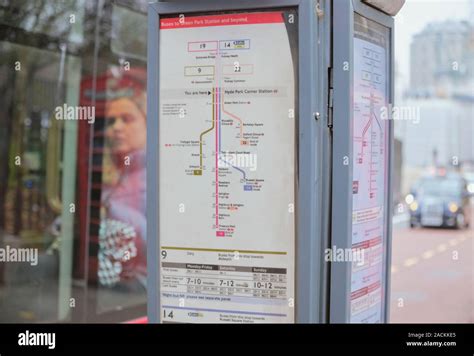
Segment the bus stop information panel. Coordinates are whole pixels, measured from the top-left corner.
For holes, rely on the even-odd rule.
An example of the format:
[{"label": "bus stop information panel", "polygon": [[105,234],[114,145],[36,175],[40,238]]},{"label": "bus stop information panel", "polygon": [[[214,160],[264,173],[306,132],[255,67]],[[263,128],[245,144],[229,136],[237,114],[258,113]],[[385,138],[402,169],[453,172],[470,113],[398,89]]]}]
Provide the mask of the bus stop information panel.
[{"label": "bus stop information panel", "polygon": [[166,322],[198,322],[261,323],[294,322],[295,266],[295,217],[297,144],[296,140],[298,67],[297,11],[292,9],[279,10],[167,16],[160,19],[159,44],[160,95],[159,100],[159,209],[161,321]]},{"label": "bus stop information panel", "polygon": [[389,102],[389,65],[390,33],[388,28],[355,13],[353,47],[354,52],[353,121],[353,174],[352,191],[353,195],[352,218],[352,249],[362,251],[365,258],[352,264],[351,291],[351,310],[350,321],[374,323],[383,321],[384,253],[387,238],[386,215],[387,197],[389,122],[384,114]]}]

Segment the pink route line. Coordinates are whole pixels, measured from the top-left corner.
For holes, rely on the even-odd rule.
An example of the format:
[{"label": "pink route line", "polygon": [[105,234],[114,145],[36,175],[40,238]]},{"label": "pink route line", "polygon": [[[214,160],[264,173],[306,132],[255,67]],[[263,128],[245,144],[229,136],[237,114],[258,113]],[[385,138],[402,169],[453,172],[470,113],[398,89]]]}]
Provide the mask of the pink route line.
[{"label": "pink route line", "polygon": [[219,215],[218,208],[218,183],[219,185],[218,178],[218,155],[219,151],[218,146],[218,130],[219,128],[217,122],[218,117],[217,116],[218,112],[217,111],[217,97],[219,89],[217,86],[215,93],[214,103],[216,103],[213,108],[213,110],[215,110],[216,127],[215,134],[215,140],[216,144],[215,153],[215,168],[216,179],[215,177],[216,185],[216,216],[216,230],[220,229],[219,228],[218,213]]},{"label": "pink route line", "polygon": [[215,80],[216,84],[216,94],[215,107],[216,113],[215,117],[216,121],[216,140],[215,157],[216,179],[216,236],[218,233],[221,237],[219,230],[219,218],[218,193],[219,195],[218,188],[218,183],[219,185],[218,176],[218,155],[220,154],[219,147],[219,122],[220,124],[219,110],[220,88],[219,86],[220,80],[219,76],[220,72],[219,67],[220,65],[219,56],[220,58],[219,43],[217,47],[216,64]]},{"label": "pink route line", "polygon": [[[374,126],[370,125],[370,138],[371,142],[370,155],[369,174],[369,200],[372,199],[372,195],[371,197],[372,191],[372,187],[373,167],[373,127]],[[371,117],[370,122],[372,122],[372,111],[371,113]]]}]

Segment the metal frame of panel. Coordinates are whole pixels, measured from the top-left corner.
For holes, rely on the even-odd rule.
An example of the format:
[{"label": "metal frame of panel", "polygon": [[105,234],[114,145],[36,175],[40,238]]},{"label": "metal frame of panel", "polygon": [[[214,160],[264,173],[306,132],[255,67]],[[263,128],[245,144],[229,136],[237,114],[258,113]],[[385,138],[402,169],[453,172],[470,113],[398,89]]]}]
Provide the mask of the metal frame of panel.
[{"label": "metal frame of panel", "polygon": [[[148,21],[148,104],[147,137],[147,193],[148,295],[148,311],[149,321],[153,323],[160,322],[160,296],[159,211],[158,190],[159,174],[158,170],[159,150],[158,131],[159,109],[159,25],[160,15],[226,11],[234,10],[245,11],[262,10],[274,8],[297,8],[299,21],[299,71],[298,75],[299,113],[297,130],[298,174],[296,181],[297,191],[295,265],[296,272],[295,281],[296,298],[295,303],[295,321],[301,323],[327,322],[327,312],[325,308],[327,296],[325,285],[329,282],[326,277],[327,271],[322,259],[324,248],[329,244],[325,239],[329,224],[323,224],[321,220],[329,214],[329,196],[325,196],[329,190],[329,178],[322,179],[323,167],[329,167],[329,160],[322,157],[329,152],[329,131],[327,125],[327,77],[330,56],[328,44],[330,43],[330,2],[309,0],[233,0],[229,1],[207,0],[200,1],[161,2],[149,4]],[[316,14],[316,3],[325,12],[319,18]]]},{"label": "metal frame of panel", "polygon": [[[393,51],[394,43],[393,18],[357,0],[333,0],[333,37],[334,115],[332,173],[332,185],[337,188],[332,196],[332,219],[331,244],[341,248],[352,248],[352,203],[353,151],[352,147],[353,137],[353,104],[352,99],[353,77],[353,62],[354,12],[359,14],[386,27],[390,30],[390,54],[387,58],[389,64],[388,91],[388,103],[393,103],[394,95],[393,82],[394,74]],[[351,267],[351,262],[340,262],[331,264],[330,281],[330,323],[346,323],[350,321]],[[383,259],[383,276],[382,287],[383,319],[387,323],[389,314],[390,267],[391,263],[392,197],[392,181],[391,177],[393,161],[393,120],[389,120],[388,129],[387,195],[385,214],[385,233]],[[348,70],[343,70],[344,61],[349,64]],[[346,156],[349,164],[343,165]]]}]

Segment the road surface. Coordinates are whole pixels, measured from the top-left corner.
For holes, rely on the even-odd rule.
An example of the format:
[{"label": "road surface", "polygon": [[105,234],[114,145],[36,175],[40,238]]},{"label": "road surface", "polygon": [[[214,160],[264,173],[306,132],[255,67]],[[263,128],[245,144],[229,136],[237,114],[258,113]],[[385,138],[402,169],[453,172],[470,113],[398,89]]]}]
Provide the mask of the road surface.
[{"label": "road surface", "polygon": [[469,229],[459,230],[432,228],[419,228],[411,229],[404,223],[399,220],[394,226],[393,232],[390,322],[395,323],[474,323],[474,232],[472,224]]}]

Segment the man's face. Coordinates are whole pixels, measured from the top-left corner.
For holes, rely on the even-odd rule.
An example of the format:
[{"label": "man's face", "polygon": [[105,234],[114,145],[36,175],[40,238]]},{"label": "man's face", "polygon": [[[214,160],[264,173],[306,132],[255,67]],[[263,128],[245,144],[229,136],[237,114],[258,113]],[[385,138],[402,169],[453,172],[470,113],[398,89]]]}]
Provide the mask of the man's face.
[{"label": "man's face", "polygon": [[106,135],[109,145],[114,153],[121,154],[127,154],[139,150],[144,149],[146,145],[146,119],[142,113],[130,99],[125,98],[121,98],[108,103],[106,109]]}]

